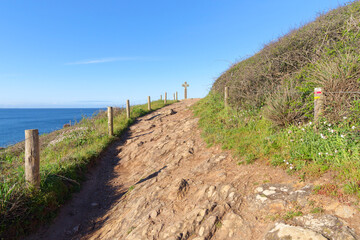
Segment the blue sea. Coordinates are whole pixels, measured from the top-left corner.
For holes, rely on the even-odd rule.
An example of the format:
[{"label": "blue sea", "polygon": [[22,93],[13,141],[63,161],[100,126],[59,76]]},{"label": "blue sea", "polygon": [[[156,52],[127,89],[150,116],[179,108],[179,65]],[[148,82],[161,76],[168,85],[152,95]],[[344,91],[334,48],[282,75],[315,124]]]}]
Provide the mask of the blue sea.
[{"label": "blue sea", "polygon": [[0,109],[0,147],[5,147],[24,140],[24,131],[27,129],[38,129],[40,134],[52,132],[52,131],[62,129],[63,125],[71,122],[73,124],[80,121],[83,117],[91,117],[98,113],[102,109],[86,108],[44,109]]}]

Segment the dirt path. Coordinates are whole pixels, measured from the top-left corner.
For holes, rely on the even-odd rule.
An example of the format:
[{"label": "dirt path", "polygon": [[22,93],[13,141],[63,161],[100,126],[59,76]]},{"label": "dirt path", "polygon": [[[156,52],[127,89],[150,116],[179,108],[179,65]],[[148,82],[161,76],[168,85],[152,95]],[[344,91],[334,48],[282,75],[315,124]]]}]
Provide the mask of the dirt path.
[{"label": "dirt path", "polygon": [[[49,227],[43,229],[27,239],[187,239],[283,239],[290,235],[294,240],[298,236],[304,236],[298,239],[358,239],[356,233],[360,232],[359,217],[355,208],[340,203],[330,198],[311,195],[312,184],[302,182],[286,174],[283,170],[260,163],[238,166],[229,153],[217,147],[207,147],[200,135],[197,125],[198,119],[194,118],[188,107],[198,101],[192,98],[164,108],[138,119],[121,141],[114,143],[100,160],[97,168],[93,170],[83,188],[61,211],[54,223]],[[320,214],[313,209],[322,209]]]}]

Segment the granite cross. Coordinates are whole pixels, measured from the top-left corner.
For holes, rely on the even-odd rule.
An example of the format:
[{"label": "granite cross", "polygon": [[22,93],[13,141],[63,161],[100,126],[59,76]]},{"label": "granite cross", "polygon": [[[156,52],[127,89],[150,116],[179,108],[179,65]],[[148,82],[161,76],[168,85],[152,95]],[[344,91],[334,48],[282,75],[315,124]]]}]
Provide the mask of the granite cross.
[{"label": "granite cross", "polygon": [[189,87],[189,84],[187,84],[186,80],[184,84],[182,84],[182,87],[184,87],[184,99],[187,99],[187,87]]}]

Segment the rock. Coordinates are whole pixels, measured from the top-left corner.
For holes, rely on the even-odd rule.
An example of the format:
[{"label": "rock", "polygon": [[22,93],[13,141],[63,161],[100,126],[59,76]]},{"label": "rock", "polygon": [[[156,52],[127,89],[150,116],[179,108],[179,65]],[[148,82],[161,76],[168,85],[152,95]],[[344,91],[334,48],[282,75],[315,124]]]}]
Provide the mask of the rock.
[{"label": "rock", "polygon": [[72,230],[73,230],[73,233],[77,233],[79,231],[80,225],[75,226]]},{"label": "rock", "polygon": [[64,123],[63,128],[67,128],[71,126],[70,124],[65,124]]},{"label": "rock", "polygon": [[149,217],[153,219],[155,219],[159,214],[159,210],[154,210],[150,212]]},{"label": "rock", "polygon": [[172,115],[177,113],[172,109],[170,109],[164,112],[164,114],[168,116],[168,115]]},{"label": "rock", "polygon": [[136,145],[139,147],[143,145],[144,143],[145,142],[141,141]]},{"label": "rock", "polygon": [[177,195],[178,199],[179,199],[183,198],[186,194],[189,188],[189,186],[188,182],[184,179],[183,178],[180,182],[179,187],[177,193]]},{"label": "rock", "polygon": [[274,228],[269,231],[266,235],[264,240],[328,240],[320,234],[314,231],[300,227],[296,226],[287,225],[283,223],[277,223]]},{"label": "rock", "polygon": [[333,215],[320,215],[310,214],[303,216],[294,218],[294,222],[298,225],[312,230],[322,234],[324,236],[329,239],[344,240],[355,240],[355,233],[349,227],[345,226],[344,222],[339,219]]},{"label": "rock", "polygon": [[342,206],[337,207],[335,211],[335,214],[343,218],[349,218],[353,216],[356,212],[352,207],[344,205],[340,205]]}]

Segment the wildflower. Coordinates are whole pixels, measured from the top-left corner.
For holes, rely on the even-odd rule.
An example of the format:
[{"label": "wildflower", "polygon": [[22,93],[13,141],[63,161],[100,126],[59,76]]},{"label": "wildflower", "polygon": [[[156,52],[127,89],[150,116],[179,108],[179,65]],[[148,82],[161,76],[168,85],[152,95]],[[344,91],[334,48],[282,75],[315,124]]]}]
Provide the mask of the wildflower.
[{"label": "wildflower", "polygon": [[289,163],[290,162],[286,162],[287,166]]},{"label": "wildflower", "polygon": [[284,162],[286,162],[285,158],[283,161]]},{"label": "wildflower", "polygon": [[334,152],[337,153],[339,151],[335,150]]},{"label": "wildflower", "polygon": [[340,135],[341,139],[342,138],[346,137],[344,135]]},{"label": "wildflower", "polygon": [[309,122],[309,125],[312,125],[312,122]]},{"label": "wildflower", "polygon": [[300,130],[305,131],[305,129],[303,128]]},{"label": "wildflower", "polygon": [[301,139],[299,140],[303,142],[305,140]]},{"label": "wildflower", "polygon": [[290,166],[291,171],[293,168],[293,166]]},{"label": "wildflower", "polygon": [[355,129],[355,126],[350,127],[353,129]]},{"label": "wildflower", "polygon": [[328,155],[328,153],[324,153],[327,155]]},{"label": "wildflower", "polygon": [[290,142],[294,142],[294,140],[292,139],[290,139]]},{"label": "wildflower", "polygon": [[320,134],[320,135],[322,139],[326,139],[326,137],[322,134]]},{"label": "wildflower", "polygon": [[328,124],[329,128],[331,125],[332,124]]},{"label": "wildflower", "polygon": [[289,129],[288,134],[291,134],[293,132],[290,130]]},{"label": "wildflower", "polygon": [[332,133],[334,133],[334,130],[332,129],[329,131]]},{"label": "wildflower", "polygon": [[344,115],[343,119],[347,119],[346,115],[345,117]]},{"label": "wildflower", "polygon": [[317,154],[320,156],[323,154],[320,152]]}]

